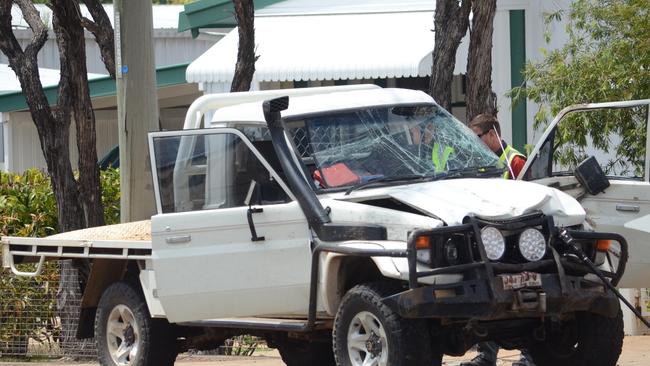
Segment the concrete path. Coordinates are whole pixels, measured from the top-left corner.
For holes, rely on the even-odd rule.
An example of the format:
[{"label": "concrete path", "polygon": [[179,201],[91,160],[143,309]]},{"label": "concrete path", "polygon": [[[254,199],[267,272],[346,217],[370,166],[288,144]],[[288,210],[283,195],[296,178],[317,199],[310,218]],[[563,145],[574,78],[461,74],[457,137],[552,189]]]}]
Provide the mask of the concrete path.
[{"label": "concrete path", "polygon": [[[184,354],[179,356],[175,365],[184,366],[245,366],[249,365],[262,366],[285,366],[276,350],[271,350],[264,352],[259,352],[256,356],[250,357],[203,356],[191,356]],[[624,342],[623,353],[619,359],[618,366],[645,366],[650,365],[650,336],[633,336],[625,338]],[[40,362],[3,362],[0,357],[0,366],[97,366],[97,363],[74,363],[61,360],[44,363]],[[519,352],[515,351],[502,351],[499,354],[498,366],[509,366],[518,359]],[[470,359],[476,354],[472,352],[468,352],[464,357],[445,357],[443,364],[447,366],[457,366],[461,361]]]}]

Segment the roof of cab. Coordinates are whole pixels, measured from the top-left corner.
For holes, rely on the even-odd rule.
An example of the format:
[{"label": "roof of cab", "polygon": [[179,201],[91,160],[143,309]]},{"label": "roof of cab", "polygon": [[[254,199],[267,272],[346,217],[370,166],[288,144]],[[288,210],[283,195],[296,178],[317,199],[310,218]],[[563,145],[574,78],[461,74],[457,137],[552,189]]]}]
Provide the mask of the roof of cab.
[{"label": "roof of cab", "polygon": [[[357,108],[404,104],[434,103],[432,97],[425,93],[420,91],[405,89],[388,88],[384,89],[373,89],[349,91],[307,96],[291,97],[289,103],[289,108],[281,113],[284,118],[308,114]],[[215,111],[212,117],[211,124],[230,122],[265,123],[262,107],[262,101],[246,103],[221,108]]]}]

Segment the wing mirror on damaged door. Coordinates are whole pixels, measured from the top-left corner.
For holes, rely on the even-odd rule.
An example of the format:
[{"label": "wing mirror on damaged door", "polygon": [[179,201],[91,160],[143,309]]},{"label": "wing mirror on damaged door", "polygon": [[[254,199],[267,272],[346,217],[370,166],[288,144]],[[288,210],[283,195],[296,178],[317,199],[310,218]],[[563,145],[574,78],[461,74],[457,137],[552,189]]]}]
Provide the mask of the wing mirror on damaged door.
[{"label": "wing mirror on damaged door", "polygon": [[580,163],[574,171],[574,175],[578,181],[586,190],[589,194],[596,195],[606,190],[610,185],[609,180],[603,171],[597,160],[593,155]]}]

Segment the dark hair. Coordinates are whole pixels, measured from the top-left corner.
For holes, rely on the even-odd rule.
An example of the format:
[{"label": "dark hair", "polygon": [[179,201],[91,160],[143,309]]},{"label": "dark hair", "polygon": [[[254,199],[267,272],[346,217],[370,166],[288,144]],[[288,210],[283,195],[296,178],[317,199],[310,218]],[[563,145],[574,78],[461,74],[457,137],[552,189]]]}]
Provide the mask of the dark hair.
[{"label": "dark hair", "polygon": [[501,132],[499,123],[495,116],[488,114],[480,114],[473,118],[469,125],[470,129],[476,127],[480,129],[481,133],[485,133],[494,128],[495,128],[498,134],[501,135]]}]

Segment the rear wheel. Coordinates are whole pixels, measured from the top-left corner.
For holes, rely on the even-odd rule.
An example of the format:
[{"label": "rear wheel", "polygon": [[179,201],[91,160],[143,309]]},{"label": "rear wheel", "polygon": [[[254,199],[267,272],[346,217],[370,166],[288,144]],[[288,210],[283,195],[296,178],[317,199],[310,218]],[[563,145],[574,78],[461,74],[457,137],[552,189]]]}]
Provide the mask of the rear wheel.
[{"label": "rear wheel", "polygon": [[382,302],[383,298],[400,290],[388,282],[354,286],[343,298],[336,316],[333,335],[334,353],[338,366],[363,366],[367,365],[386,366],[424,365],[429,366],[441,366],[442,354],[432,345],[429,333],[424,322],[417,320],[404,319]]},{"label": "rear wheel", "polygon": [[177,354],[175,337],[170,325],[163,319],[151,319],[146,304],[140,292],[127,283],[119,282],[108,287],[103,293],[98,306],[95,321],[95,334],[100,364],[104,366],[166,366],[173,365]]},{"label": "rear wheel", "polygon": [[577,315],[575,320],[567,323],[559,330],[547,335],[545,342],[534,343],[529,350],[537,366],[569,366],[578,365],[601,366],[615,366],[622,350],[622,346],[624,335],[622,313],[619,308],[617,315],[613,318],[591,313],[582,313]]}]

